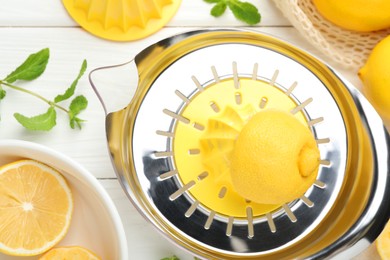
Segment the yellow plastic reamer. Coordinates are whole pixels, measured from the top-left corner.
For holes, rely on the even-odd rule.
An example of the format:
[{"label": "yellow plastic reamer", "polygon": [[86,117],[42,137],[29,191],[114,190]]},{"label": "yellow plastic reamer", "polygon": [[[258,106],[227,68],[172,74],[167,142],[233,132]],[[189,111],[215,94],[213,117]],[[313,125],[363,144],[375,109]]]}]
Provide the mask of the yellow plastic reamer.
[{"label": "yellow plastic reamer", "polygon": [[[259,204],[244,198],[235,192],[230,175],[230,163],[235,141],[242,128],[253,115],[264,109],[275,109],[290,111],[298,105],[289,94],[265,81],[247,78],[240,78],[240,89],[234,88],[234,78],[228,78],[212,84],[192,98],[190,102],[181,110],[181,115],[186,118],[191,118],[191,123],[187,124],[178,121],[174,131],[175,135],[173,146],[175,164],[182,182],[186,183],[197,182],[189,191],[198,203],[215,212],[222,215],[237,218],[246,218],[249,208],[253,217],[263,215],[282,207],[282,205]],[[307,119],[301,110],[294,116],[307,127]]]},{"label": "yellow plastic reamer", "polygon": [[181,3],[181,0],[63,0],[63,4],[72,18],[82,27],[89,32],[99,37],[110,40],[119,41],[130,41],[140,39],[153,34],[167,24],[177,11]]}]

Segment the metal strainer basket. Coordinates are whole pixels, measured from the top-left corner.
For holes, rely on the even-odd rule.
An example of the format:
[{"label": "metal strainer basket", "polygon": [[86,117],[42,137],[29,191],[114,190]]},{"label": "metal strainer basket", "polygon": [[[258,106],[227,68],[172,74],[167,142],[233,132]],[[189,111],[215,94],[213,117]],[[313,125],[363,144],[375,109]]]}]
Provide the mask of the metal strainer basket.
[{"label": "metal strainer basket", "polygon": [[[338,256],[345,259],[361,252],[378,236],[389,217],[389,137],[379,116],[359,92],[330,68],[315,58],[289,44],[269,36],[249,31],[233,30],[203,30],[185,33],[163,40],[145,49],[134,58],[139,76],[139,82],[133,99],[126,108],[107,114],[106,121],[108,145],[117,174],[127,195],[144,217],[171,240],[200,257],[211,259],[268,259],[319,258]],[[228,178],[229,165],[228,160],[235,138],[246,121],[255,113],[271,108],[288,111],[309,128],[317,141],[321,156],[321,163],[315,184],[299,199],[280,205],[261,205],[242,198],[234,191]]]}]

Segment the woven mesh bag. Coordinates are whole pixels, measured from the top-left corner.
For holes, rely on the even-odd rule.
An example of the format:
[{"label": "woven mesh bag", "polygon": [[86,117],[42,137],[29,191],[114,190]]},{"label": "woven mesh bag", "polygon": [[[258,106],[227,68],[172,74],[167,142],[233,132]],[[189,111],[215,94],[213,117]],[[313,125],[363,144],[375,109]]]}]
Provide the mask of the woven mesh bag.
[{"label": "woven mesh bag", "polygon": [[324,19],[319,13],[311,0],[274,0],[277,7],[281,10],[284,15],[301,34],[306,39],[323,53],[339,64],[346,68],[352,69],[357,71],[364,64],[375,45],[382,39],[390,34],[390,29],[373,32],[355,32],[341,28]]}]

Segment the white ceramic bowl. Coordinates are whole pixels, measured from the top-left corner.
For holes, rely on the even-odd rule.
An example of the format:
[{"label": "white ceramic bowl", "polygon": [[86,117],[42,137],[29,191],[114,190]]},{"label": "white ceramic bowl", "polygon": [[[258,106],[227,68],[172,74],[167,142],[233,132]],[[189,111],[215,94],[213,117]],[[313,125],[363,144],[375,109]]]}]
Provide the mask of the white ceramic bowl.
[{"label": "white ceramic bowl", "polygon": [[[60,153],[41,145],[26,141],[12,140],[0,140],[0,166],[19,159],[27,158],[36,160],[46,164],[60,171],[66,179],[72,191],[74,199],[74,211],[70,228],[66,236],[57,246],[67,246],[76,245],[85,247],[93,251],[103,259],[128,260],[128,248],[123,226],[120,217],[114,204],[108,194],[95,177],[80,165],[68,157]],[[5,260],[15,260],[20,259],[27,260],[38,259],[38,257],[14,257],[5,255],[0,252],[0,259]]]}]

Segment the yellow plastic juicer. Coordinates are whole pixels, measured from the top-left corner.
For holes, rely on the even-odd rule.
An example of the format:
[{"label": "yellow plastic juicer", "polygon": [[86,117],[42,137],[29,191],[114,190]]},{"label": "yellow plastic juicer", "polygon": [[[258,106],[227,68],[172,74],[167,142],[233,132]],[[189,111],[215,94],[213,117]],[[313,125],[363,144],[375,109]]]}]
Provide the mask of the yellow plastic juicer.
[{"label": "yellow plastic juicer", "polygon": [[[272,37],[254,32],[228,29],[194,31],[167,38],[147,48],[134,58],[138,73],[138,85],[134,96],[128,106],[118,111],[107,111],[106,126],[108,143],[113,163],[125,192],[144,217],[168,238],[198,256],[210,259],[276,259],[342,257],[346,259],[356,255],[374,241],[389,217],[389,137],[378,114],[357,90],[321,61],[289,44]],[[236,193],[232,185],[229,172],[230,160],[236,138],[245,124],[254,114],[268,109],[277,109],[289,112],[311,131],[320,150],[321,160],[316,181],[300,198],[280,205],[270,205],[254,203]],[[95,70],[90,76],[92,85],[101,101],[105,105],[94,85],[93,74],[102,69],[114,69],[114,66]]]},{"label": "yellow plastic juicer", "polygon": [[99,37],[116,41],[128,41],[140,39],[149,36],[157,31],[170,21],[177,11],[181,3],[181,0],[63,0],[63,3],[70,16],[87,31]]}]

